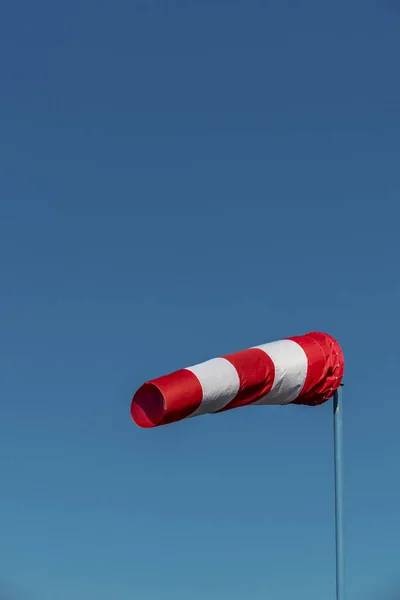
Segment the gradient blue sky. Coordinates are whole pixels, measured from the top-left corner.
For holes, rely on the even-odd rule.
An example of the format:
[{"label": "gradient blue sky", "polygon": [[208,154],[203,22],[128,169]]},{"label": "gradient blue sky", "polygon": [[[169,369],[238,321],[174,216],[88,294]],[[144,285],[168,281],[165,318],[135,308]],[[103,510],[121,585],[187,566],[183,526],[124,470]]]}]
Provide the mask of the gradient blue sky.
[{"label": "gradient blue sky", "polygon": [[336,336],[345,350],[347,365],[345,384],[346,501],[349,599],[364,600],[375,588],[379,599],[398,571],[400,526],[399,437],[399,263],[400,5],[396,1],[118,0],[114,2],[18,0],[3,5],[0,20],[1,75],[0,80],[1,259],[0,581],[3,591],[23,600],[294,600],[334,600],[334,545],[331,402],[315,410],[302,407],[247,408],[151,431],[142,431],[129,420],[131,394],[144,380],[211,357],[275,339],[319,329]]}]

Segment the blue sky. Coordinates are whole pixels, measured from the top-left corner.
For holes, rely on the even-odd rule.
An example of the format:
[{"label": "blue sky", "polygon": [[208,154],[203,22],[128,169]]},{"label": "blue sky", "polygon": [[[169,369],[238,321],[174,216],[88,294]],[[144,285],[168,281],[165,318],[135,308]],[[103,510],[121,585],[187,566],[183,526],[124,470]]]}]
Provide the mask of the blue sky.
[{"label": "blue sky", "polygon": [[189,600],[334,599],[334,545],[331,402],[319,408],[291,407],[247,408],[142,432],[129,420],[131,394],[143,381],[187,365],[264,342],[314,330],[327,331],[340,341],[346,356],[345,399],[346,504],[349,599],[383,598],[398,573],[399,508],[400,504],[397,372],[399,361],[400,80],[398,76],[400,5],[393,1],[141,0],[55,2],[18,0],[3,6],[0,22],[1,73],[0,82],[1,264],[0,591],[22,600]]}]

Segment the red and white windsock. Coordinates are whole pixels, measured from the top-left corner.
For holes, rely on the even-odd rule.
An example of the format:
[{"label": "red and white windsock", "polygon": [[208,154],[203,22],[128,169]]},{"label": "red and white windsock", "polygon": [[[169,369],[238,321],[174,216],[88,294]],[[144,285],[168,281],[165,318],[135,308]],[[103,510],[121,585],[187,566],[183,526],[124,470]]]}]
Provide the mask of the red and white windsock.
[{"label": "red and white windsock", "polygon": [[293,403],[313,406],[323,403],[331,397],[341,384],[344,371],[344,360],[343,353],[337,341],[327,334],[316,332],[268,343],[222,357],[216,358],[175,372],[144,383],[134,395],[131,406],[131,417],[137,425],[147,428],[171,423],[190,417],[219,412],[248,405],[281,405]]}]

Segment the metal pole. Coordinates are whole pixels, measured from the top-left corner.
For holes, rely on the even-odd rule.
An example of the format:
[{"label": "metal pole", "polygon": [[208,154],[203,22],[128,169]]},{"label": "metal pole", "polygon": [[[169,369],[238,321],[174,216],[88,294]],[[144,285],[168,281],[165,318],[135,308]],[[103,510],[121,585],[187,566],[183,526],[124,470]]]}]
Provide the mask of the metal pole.
[{"label": "metal pole", "polygon": [[333,407],[334,413],[334,443],[335,487],[335,516],[336,538],[336,600],[345,600],[345,551],[344,528],[344,513],[343,490],[344,485],[343,476],[343,428],[342,405],[342,387],[339,388],[334,395]]}]

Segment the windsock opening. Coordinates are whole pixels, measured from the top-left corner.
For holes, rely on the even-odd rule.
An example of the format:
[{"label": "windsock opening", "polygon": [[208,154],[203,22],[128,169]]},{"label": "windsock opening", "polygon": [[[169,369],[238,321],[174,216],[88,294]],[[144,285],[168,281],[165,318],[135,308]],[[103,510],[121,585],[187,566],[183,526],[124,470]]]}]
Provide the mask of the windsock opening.
[{"label": "windsock opening", "polygon": [[145,383],[136,393],[131,405],[131,415],[134,422],[139,426],[145,428],[153,427],[161,424],[165,414],[165,405],[163,396],[160,390],[152,383]]}]

